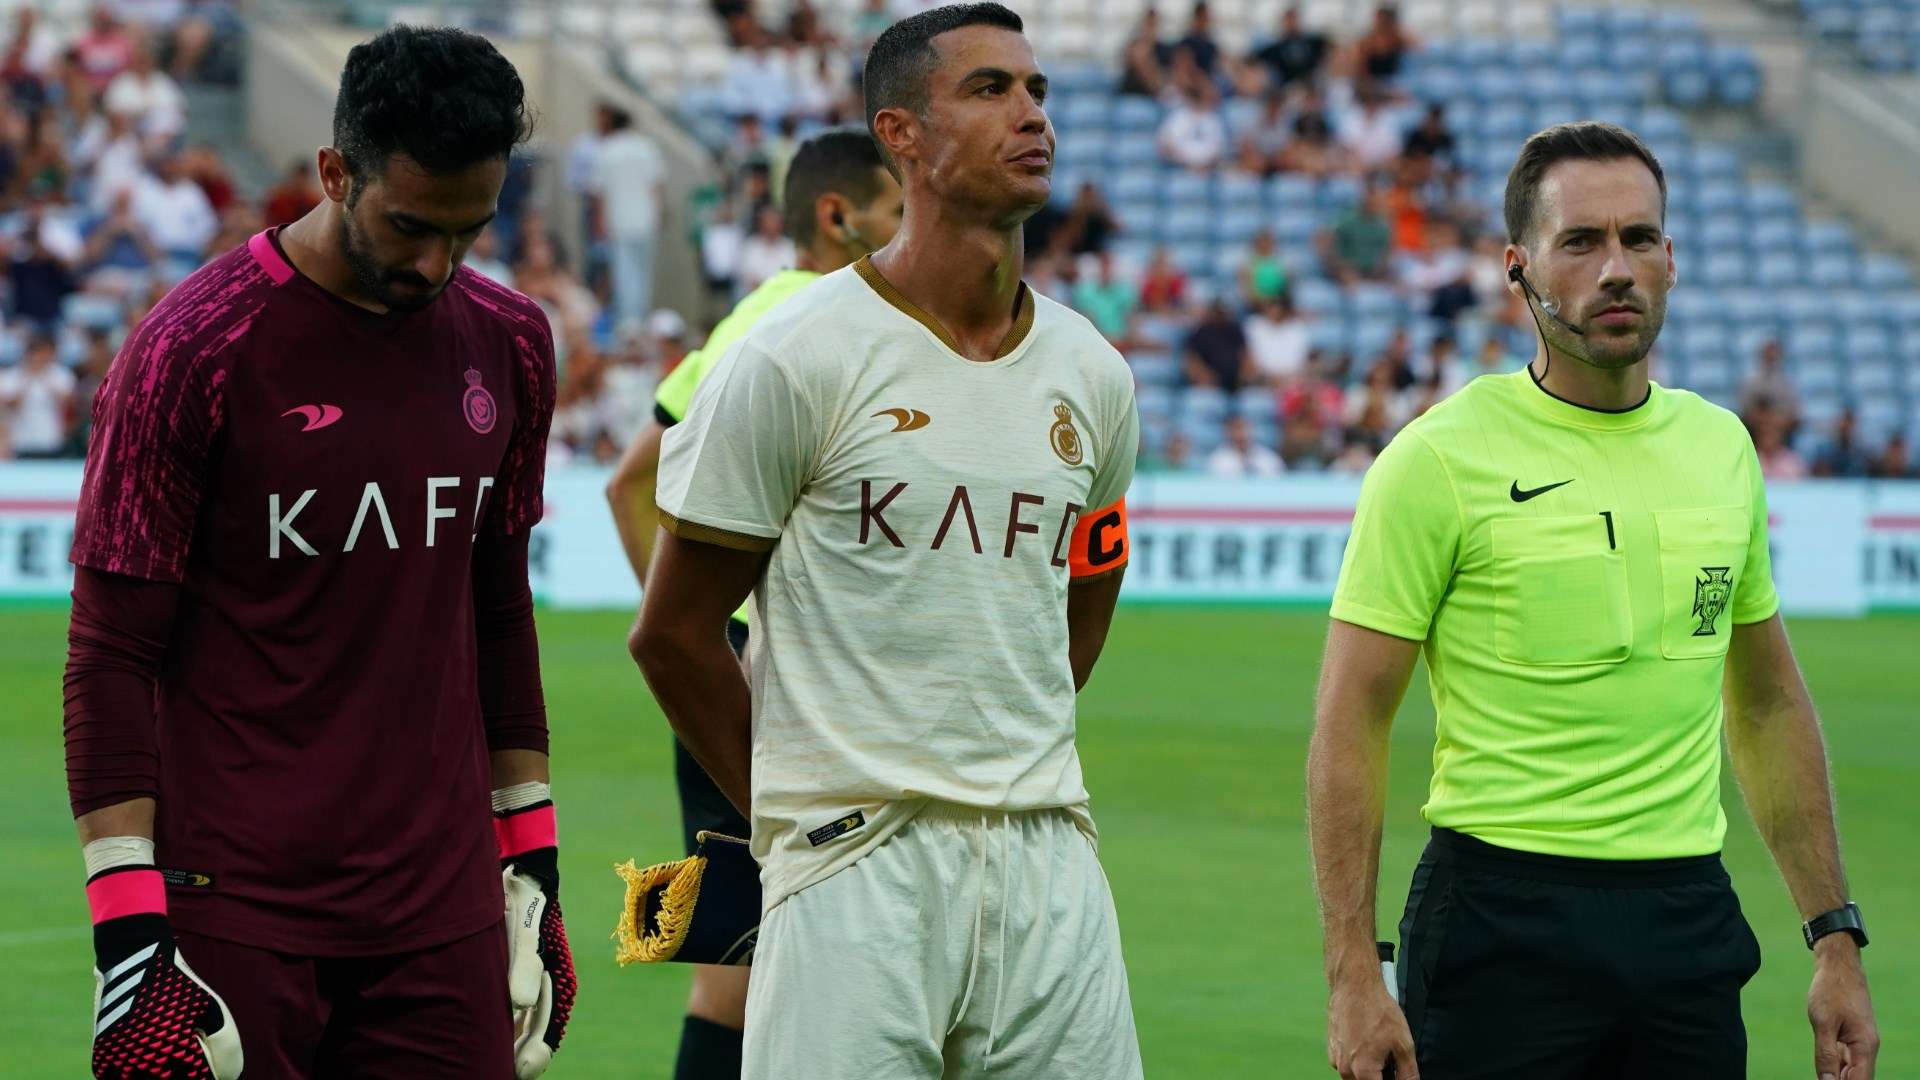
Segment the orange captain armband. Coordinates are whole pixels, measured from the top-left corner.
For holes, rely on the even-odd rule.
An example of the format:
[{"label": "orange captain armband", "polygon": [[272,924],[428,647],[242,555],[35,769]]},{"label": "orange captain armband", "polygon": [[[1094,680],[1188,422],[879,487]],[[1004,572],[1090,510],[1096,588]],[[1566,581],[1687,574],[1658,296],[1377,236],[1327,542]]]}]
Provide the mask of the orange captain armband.
[{"label": "orange captain armband", "polygon": [[1068,555],[1070,579],[1077,582],[1097,578],[1124,568],[1131,554],[1125,498],[1109,506],[1101,510],[1082,512],[1077,518]]}]

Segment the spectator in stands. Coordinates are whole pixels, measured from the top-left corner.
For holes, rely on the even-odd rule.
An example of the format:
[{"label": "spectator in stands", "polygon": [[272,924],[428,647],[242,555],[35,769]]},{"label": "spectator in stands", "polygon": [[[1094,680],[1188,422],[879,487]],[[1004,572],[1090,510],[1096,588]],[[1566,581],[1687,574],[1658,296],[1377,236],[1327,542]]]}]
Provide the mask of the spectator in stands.
[{"label": "spectator in stands", "polygon": [[0,78],[4,80],[13,99],[35,107],[45,101],[47,83],[57,74],[61,52],[61,42],[56,32],[42,21],[39,10],[33,4],[24,4],[15,9],[14,29],[0,64]]},{"label": "spectator in stands", "polygon": [[1238,149],[1238,165],[1241,171],[1267,177],[1284,168],[1286,148],[1291,141],[1291,120],[1286,111],[1286,96],[1282,90],[1272,89],[1265,92],[1260,112],[1242,135]]},{"label": "spectator in stands", "polygon": [[88,233],[83,259],[89,290],[119,296],[127,294],[163,261],[164,255],[134,211],[132,192],[122,191],[115,199],[108,213],[97,222]]},{"label": "spectator in stands", "polygon": [[1324,177],[1347,171],[1351,161],[1344,147],[1334,137],[1323,97],[1311,89],[1301,101],[1293,123],[1293,138],[1281,152],[1280,167],[1284,170],[1316,177]]},{"label": "spectator in stands", "polygon": [[1451,222],[1437,219],[1426,223],[1426,242],[1417,250],[1403,250],[1395,256],[1395,275],[1402,289],[1421,303],[1421,307],[1429,316],[1442,321],[1450,321],[1474,307],[1476,299],[1471,281],[1470,255],[1460,242],[1459,228]]},{"label": "spectator in stands", "polygon": [[1399,74],[1405,55],[1417,47],[1417,42],[1403,28],[1399,20],[1397,4],[1382,4],[1377,8],[1369,31],[1355,43],[1354,49],[1357,62],[1358,74],[1374,80],[1391,80]]},{"label": "spectator in stands", "polygon": [[1904,433],[1895,432],[1889,438],[1877,459],[1869,470],[1869,475],[1879,479],[1920,479],[1920,469],[1916,468],[1911,458],[1907,438]]},{"label": "spectator in stands", "polygon": [[1157,140],[1161,155],[1166,161],[1195,172],[1209,172],[1222,162],[1230,147],[1228,131],[1219,108],[1217,92],[1208,83],[1189,85],[1180,96],[1178,104],[1168,110],[1159,129]]},{"label": "spectator in stands", "polygon": [[20,237],[14,241],[9,268],[9,276],[13,313],[22,320],[42,326],[51,326],[60,318],[65,297],[78,289],[70,259],[51,250],[47,242],[47,231],[41,227],[45,217],[44,205],[36,205],[28,214]]},{"label": "spectator in stands", "polygon": [[475,238],[464,263],[467,268],[507,287],[513,287],[513,274],[511,266],[502,258],[497,231],[489,225]]},{"label": "spectator in stands", "polygon": [[1117,88],[1118,93],[1128,95],[1158,96],[1167,85],[1169,68],[1172,58],[1172,46],[1160,40],[1159,16],[1155,6],[1149,5],[1144,8],[1134,33],[1123,47],[1121,59],[1122,78]]},{"label": "spectator in stands", "polygon": [[1521,365],[1521,360],[1508,351],[1500,335],[1489,335],[1483,342],[1477,356],[1474,376],[1505,373],[1517,370]]},{"label": "spectator in stands", "polygon": [[1248,253],[1236,276],[1246,304],[1256,306],[1282,296],[1289,289],[1289,273],[1278,252],[1277,241],[1271,229],[1262,228],[1252,239]]},{"label": "spectator in stands", "polygon": [[739,222],[737,204],[731,200],[723,200],[713,207],[711,216],[700,231],[700,256],[703,275],[711,297],[722,298],[729,307],[737,293],[737,277],[741,250],[745,241],[745,233]]},{"label": "spectator in stands", "polygon": [[205,59],[219,39],[239,36],[242,25],[237,5],[241,0],[187,0],[187,11],[174,22],[170,31],[171,71],[175,79],[184,82],[201,74]]},{"label": "spectator in stands", "polygon": [[1073,294],[1073,306],[1090,320],[1110,342],[1123,349],[1130,342],[1132,320],[1139,298],[1134,286],[1116,273],[1112,253],[1103,251],[1096,257],[1097,273],[1079,282]]},{"label": "spectator in stands", "polygon": [[1337,130],[1340,143],[1347,152],[1354,167],[1364,171],[1381,169],[1397,161],[1402,151],[1404,138],[1398,116],[1389,106],[1390,102],[1384,89],[1368,81],[1360,84],[1355,93],[1355,107],[1342,112]]},{"label": "spectator in stands", "polygon": [[817,11],[810,0],[792,0],[788,9],[785,31],[785,41],[812,49],[826,50],[836,44],[835,38],[820,19]]},{"label": "spectator in stands", "polygon": [[524,232],[519,245],[519,257],[513,268],[514,288],[543,305],[558,336],[563,328],[572,326],[591,327],[597,320],[600,306],[592,293],[579,282],[559,259],[558,250],[544,228],[537,222],[537,215],[529,214],[523,224]]},{"label": "spectator in stands", "polygon": [[619,328],[637,326],[652,309],[653,275],[667,171],[665,160],[652,138],[636,128],[626,111],[615,109],[609,119],[610,129],[596,156],[592,187],[595,210],[595,238],[606,244],[614,317]]},{"label": "spectator in stands", "polygon": [[1756,450],[1764,479],[1772,481],[1792,481],[1806,478],[1810,471],[1805,461],[1787,441],[1789,427],[1785,415],[1769,407],[1763,407],[1749,421]]},{"label": "spectator in stands", "polygon": [[1339,417],[1344,409],[1344,394],[1339,383],[1348,361],[1343,357],[1333,357],[1315,349],[1309,349],[1303,376],[1282,386],[1278,399],[1282,420],[1288,426],[1317,417],[1322,418]]},{"label": "spectator in stands", "polygon": [[1155,248],[1142,275],[1139,291],[1140,306],[1143,310],[1153,313],[1176,312],[1184,308],[1186,300],[1187,276],[1173,261],[1169,252],[1164,246]]},{"label": "spectator in stands", "polygon": [[14,456],[21,458],[47,458],[59,456],[66,451],[69,439],[68,421],[71,411],[76,381],[72,372],[58,363],[56,342],[50,333],[41,330],[30,337],[23,360],[16,367],[0,370],[0,413],[7,416]]},{"label": "spectator in stands", "polygon": [[1092,181],[1084,181],[1070,209],[1059,227],[1058,234],[1050,246],[1078,255],[1104,253],[1113,237],[1121,231],[1121,226],[1110,208],[1100,187]]},{"label": "spectator in stands", "polygon": [[91,205],[96,210],[104,210],[119,191],[133,188],[145,173],[146,149],[135,130],[133,118],[125,114],[109,113],[96,128],[84,131],[73,147],[72,160],[91,175]]},{"label": "spectator in stands", "polygon": [[1348,398],[1344,417],[1348,438],[1360,437],[1381,446],[1413,416],[1414,401],[1410,395],[1396,385],[1399,370],[1389,358],[1383,356],[1369,368],[1365,382],[1359,392]]},{"label": "spectator in stands", "polygon": [[1240,323],[1222,299],[1216,298],[1210,302],[1189,334],[1183,346],[1184,368],[1188,385],[1196,387],[1214,387],[1231,394],[1256,377],[1247,349],[1247,340]]},{"label": "spectator in stands", "polygon": [[130,65],[135,51],[134,39],[107,4],[101,3],[94,8],[88,30],[73,44],[72,51],[88,82],[96,93],[104,92],[113,79]]},{"label": "spectator in stands", "polygon": [[74,419],[66,457],[84,457],[91,428],[91,405],[105,380],[116,352],[113,330],[93,325],[86,330],[87,341],[82,358],[73,368],[76,382],[71,409]]},{"label": "spectator in stands", "polygon": [[896,20],[888,6],[888,0],[866,0],[865,6],[854,16],[853,25],[854,36],[859,44],[859,50],[863,55],[876,38]]},{"label": "spectator in stands", "polygon": [[1451,167],[1457,164],[1457,138],[1446,122],[1444,103],[1436,101],[1429,104],[1421,122],[1406,134],[1402,151],[1403,155],[1421,166],[1419,174],[1422,181],[1429,177],[1436,167]]},{"label": "spectator in stands", "polygon": [[197,267],[207,254],[207,245],[219,227],[219,221],[203,189],[186,175],[181,156],[175,155],[160,159],[153,174],[143,177],[134,187],[131,209],[153,243],[167,258]]},{"label": "spectator in stands", "polygon": [[1247,418],[1237,414],[1228,417],[1224,425],[1225,440],[1207,459],[1207,473],[1215,478],[1228,479],[1277,476],[1286,471],[1286,464],[1275,450],[1258,442]]},{"label": "spectator in stands", "polygon": [[1389,173],[1393,178],[1386,188],[1386,202],[1392,234],[1392,248],[1396,253],[1424,250],[1428,242],[1428,228],[1430,217],[1423,192],[1415,175],[1416,170],[1407,159],[1395,158]]},{"label": "spectator in stands", "polygon": [[149,146],[162,145],[184,131],[186,111],[185,97],[173,79],[157,67],[151,44],[145,38],[135,42],[129,65],[115,77],[105,90],[102,104],[111,113],[122,113],[132,118],[134,127]]},{"label": "spectator in stands", "polygon": [[1195,66],[1211,80],[1218,82],[1221,75],[1221,50],[1213,35],[1210,9],[1205,0],[1201,0],[1192,7],[1187,31],[1175,44],[1175,49],[1186,49],[1193,59]]},{"label": "spectator in stands", "polygon": [[1460,355],[1457,341],[1450,334],[1442,333],[1434,338],[1430,345],[1422,383],[1434,391],[1433,401],[1429,405],[1461,389],[1473,377]]},{"label": "spectator in stands", "polygon": [[765,122],[770,122],[790,112],[793,106],[793,90],[785,63],[769,45],[765,31],[755,25],[750,32],[750,39],[730,53],[721,91],[731,113],[735,115],[755,114]]},{"label": "spectator in stands", "polygon": [[1293,306],[1290,295],[1283,290],[1272,296],[1263,298],[1245,320],[1243,329],[1251,362],[1259,380],[1277,389],[1289,386],[1304,375],[1311,348],[1310,328]]},{"label": "spectator in stands", "polygon": [[280,182],[267,192],[264,210],[266,223],[270,226],[285,225],[297,220],[320,203],[321,194],[317,184],[312,162],[298,158],[292,163]]},{"label": "spectator in stands", "polygon": [[1799,422],[1800,403],[1797,389],[1784,367],[1784,351],[1778,339],[1768,339],[1759,349],[1757,366],[1743,382],[1739,392],[1739,408],[1750,429],[1756,428],[1755,416],[1766,411],[1776,414],[1787,424],[1785,437],[1789,438]]},{"label": "spectator in stands", "polygon": [[1267,85],[1277,90],[1300,84],[1308,84],[1315,81],[1329,54],[1330,42],[1327,35],[1304,28],[1299,7],[1293,4],[1282,13],[1279,36],[1253,53],[1249,60],[1249,66],[1258,65],[1257,70],[1263,72]]},{"label": "spectator in stands", "polygon": [[1337,428],[1330,423],[1337,415],[1323,408],[1321,396],[1309,395],[1301,399],[1301,408],[1282,425],[1280,456],[1290,471],[1318,471],[1324,469],[1332,455],[1330,442],[1337,438]]},{"label": "spectator in stands", "polygon": [[741,247],[736,283],[738,291],[743,295],[749,293],[775,274],[793,267],[796,255],[793,243],[786,235],[783,216],[777,208],[769,206],[761,210],[753,233],[746,238]]},{"label": "spectator in stands", "polygon": [[1852,406],[1848,405],[1842,409],[1835,421],[1833,431],[1815,455],[1811,465],[1812,475],[1823,477],[1856,478],[1866,476],[1874,464],[1869,455],[1860,447],[1856,414]]},{"label": "spectator in stands", "polygon": [[202,142],[185,148],[181,153],[181,163],[184,174],[200,187],[216,214],[224,214],[237,203],[238,196],[233,180],[224,160],[213,143]]},{"label": "spectator in stands", "polygon": [[1361,202],[1338,217],[1330,228],[1319,236],[1322,258],[1330,276],[1342,284],[1350,286],[1365,281],[1384,281],[1390,267],[1389,256],[1392,237],[1386,191],[1369,178]]},{"label": "spectator in stands", "polygon": [[1378,455],[1381,446],[1374,443],[1370,437],[1361,432],[1342,432],[1343,447],[1336,457],[1327,464],[1327,470],[1335,474],[1357,476],[1364,474]]},{"label": "spectator in stands", "polygon": [[[828,49],[808,50],[792,76],[795,88],[794,110],[783,122],[797,118],[827,122],[837,111],[850,90],[844,69],[836,63],[836,54]],[[793,137],[794,132],[788,131],[789,138]],[[786,156],[791,157],[791,149]]]}]

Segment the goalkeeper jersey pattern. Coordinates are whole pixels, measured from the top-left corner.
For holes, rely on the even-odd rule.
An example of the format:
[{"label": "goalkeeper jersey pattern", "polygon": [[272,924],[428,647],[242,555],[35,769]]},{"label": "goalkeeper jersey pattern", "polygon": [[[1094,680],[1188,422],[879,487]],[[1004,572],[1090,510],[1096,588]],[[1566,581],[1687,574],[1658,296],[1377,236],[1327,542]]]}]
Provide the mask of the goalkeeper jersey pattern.
[{"label": "goalkeeper jersey pattern", "polygon": [[[689,414],[664,439],[658,497],[664,523],[681,537],[772,553],[765,575],[755,588],[750,663],[753,704],[753,841],[766,907],[851,863],[905,823],[927,799],[1005,810],[1068,807],[1093,834],[1074,738],[1074,688],[1068,655],[1066,601],[1078,521],[1121,503],[1133,471],[1139,435],[1130,370],[1085,318],[1026,289],[1015,328],[993,362],[968,361],[864,260],[810,285],[803,303],[783,304],[737,343],[696,394]],[[1114,536],[1092,535],[1094,570],[1116,568],[1125,557]]]},{"label": "goalkeeper jersey pattern", "polygon": [[1607,859],[1650,859],[1717,853],[1726,828],[1720,797],[1721,677],[1734,625],[1766,620],[1779,608],[1770,570],[1765,493],[1754,449],[1737,416],[1690,393],[1653,386],[1645,403],[1620,413],[1586,409],[1550,396],[1524,371],[1478,378],[1398,434],[1366,474],[1331,611],[1333,618],[1424,643],[1438,726],[1427,821],[1506,847],[1555,855]]},{"label": "goalkeeper jersey pattern", "polygon": [[180,929],[310,957],[386,953],[454,940],[502,920],[502,894],[489,806],[490,776],[476,669],[472,555],[477,534],[520,534],[540,520],[546,437],[554,399],[554,358],[545,316],[532,301],[463,268],[433,303],[417,313],[372,314],[326,291],[287,262],[271,230],[205,266],[176,287],[128,338],[98,395],[71,560],[84,567],[184,586],[156,693],[160,788],[156,862],[170,872],[169,914]]}]

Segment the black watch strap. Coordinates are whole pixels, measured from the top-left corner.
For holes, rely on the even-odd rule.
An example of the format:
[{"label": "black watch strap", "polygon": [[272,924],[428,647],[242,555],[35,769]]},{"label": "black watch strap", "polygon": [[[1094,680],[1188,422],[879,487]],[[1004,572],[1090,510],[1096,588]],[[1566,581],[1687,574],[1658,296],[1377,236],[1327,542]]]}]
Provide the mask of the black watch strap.
[{"label": "black watch strap", "polygon": [[1864,948],[1869,942],[1860,910],[1857,904],[1850,902],[1842,907],[1819,915],[1803,924],[1803,933],[1808,948],[1812,949],[1820,939],[1831,934],[1844,932],[1851,936],[1859,947]]}]

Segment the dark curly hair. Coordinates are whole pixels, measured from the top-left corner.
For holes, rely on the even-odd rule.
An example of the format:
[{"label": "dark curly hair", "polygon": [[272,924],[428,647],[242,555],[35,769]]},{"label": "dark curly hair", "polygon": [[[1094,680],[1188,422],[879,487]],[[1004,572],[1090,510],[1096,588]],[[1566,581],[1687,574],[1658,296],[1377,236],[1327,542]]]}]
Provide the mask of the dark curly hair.
[{"label": "dark curly hair", "polygon": [[333,121],[333,142],[355,180],[380,175],[390,155],[402,152],[432,173],[453,172],[490,159],[506,157],[531,134],[532,120],[521,79],[512,64],[485,38],[456,28],[397,26],[350,50],[341,77]]}]

